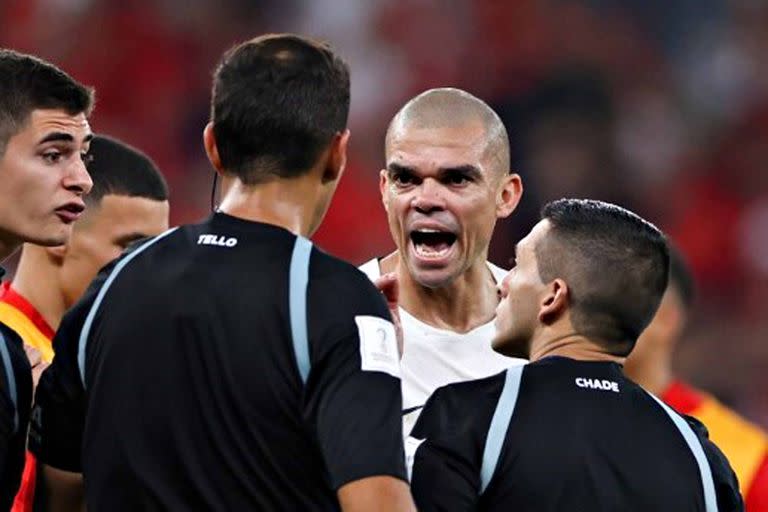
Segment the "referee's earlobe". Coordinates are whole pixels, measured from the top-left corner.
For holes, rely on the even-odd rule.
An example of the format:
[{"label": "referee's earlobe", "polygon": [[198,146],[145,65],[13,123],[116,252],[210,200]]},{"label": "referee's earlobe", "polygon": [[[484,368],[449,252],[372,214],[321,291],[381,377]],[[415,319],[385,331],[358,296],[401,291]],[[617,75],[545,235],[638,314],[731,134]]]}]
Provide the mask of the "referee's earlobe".
[{"label": "referee's earlobe", "polygon": [[206,154],[212,166],[213,166],[217,173],[221,174],[223,171],[222,165],[216,142],[215,135],[213,128],[213,123],[209,122],[205,127],[203,135]]},{"label": "referee's earlobe", "polygon": [[331,141],[327,159],[322,176],[322,183],[326,183],[339,180],[343,174],[347,163],[347,152],[348,144],[351,133],[349,129],[345,129],[343,132],[335,134]]}]

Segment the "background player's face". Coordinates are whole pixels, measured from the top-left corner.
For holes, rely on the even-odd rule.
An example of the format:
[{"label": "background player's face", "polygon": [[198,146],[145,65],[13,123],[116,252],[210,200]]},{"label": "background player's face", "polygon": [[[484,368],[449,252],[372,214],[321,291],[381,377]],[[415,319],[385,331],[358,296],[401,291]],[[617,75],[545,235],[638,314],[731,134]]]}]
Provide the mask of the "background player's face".
[{"label": "background player's face", "polygon": [[491,158],[483,153],[486,147],[486,134],[481,122],[455,127],[435,128],[401,127],[391,136],[387,149],[387,168],[381,172],[380,187],[391,233],[399,251],[401,262],[419,284],[432,288],[446,286],[477,262],[484,264],[496,219],[509,213],[499,211],[499,198],[506,183],[503,173],[493,169]]},{"label": "background player's face", "polygon": [[494,350],[503,354],[516,357],[530,357],[530,345],[539,325],[539,306],[547,291],[547,285],[540,279],[535,249],[536,245],[549,231],[549,221],[541,220],[530,233],[517,244],[515,254],[515,264],[503,280],[499,287],[501,299],[497,307],[495,321],[496,335],[492,343]]},{"label": "background player's face", "polygon": [[41,245],[59,245],[66,242],[71,233],[73,224],[85,207],[83,197],[93,187],[82,158],[88,150],[92,131],[84,114],[73,116],[62,110],[52,109],[33,110],[23,129],[8,139],[5,151],[0,157],[0,230],[11,240],[19,242],[29,241]]},{"label": "background player's face", "polygon": [[105,195],[98,204],[92,206],[82,220],[77,223],[66,249],[61,268],[61,281],[67,307],[73,305],[82,295],[101,267],[119,256],[130,243],[140,238],[157,235],[168,229],[169,202],[152,199],[119,195]]}]

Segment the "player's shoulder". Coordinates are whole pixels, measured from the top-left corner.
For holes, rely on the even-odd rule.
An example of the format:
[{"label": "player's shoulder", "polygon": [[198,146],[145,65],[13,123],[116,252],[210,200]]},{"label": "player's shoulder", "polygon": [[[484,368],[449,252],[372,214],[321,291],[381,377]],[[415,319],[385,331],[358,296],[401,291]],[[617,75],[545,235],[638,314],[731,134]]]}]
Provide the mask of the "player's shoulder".
[{"label": "player's shoulder", "polygon": [[728,407],[712,396],[707,394],[703,394],[704,399],[698,410],[692,413],[706,425],[711,434],[725,432],[731,433],[735,437],[768,446],[768,436],[763,429],[758,426]]}]

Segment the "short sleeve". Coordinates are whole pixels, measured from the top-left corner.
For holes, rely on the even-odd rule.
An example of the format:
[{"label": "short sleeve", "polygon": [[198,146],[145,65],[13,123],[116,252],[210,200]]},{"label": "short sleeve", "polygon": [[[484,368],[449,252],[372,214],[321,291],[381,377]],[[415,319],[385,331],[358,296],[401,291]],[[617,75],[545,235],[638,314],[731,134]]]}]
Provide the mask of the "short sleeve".
[{"label": "short sleeve", "polygon": [[397,347],[388,310],[382,296],[364,275],[355,270],[342,277],[310,283],[310,324],[315,334],[310,334],[312,364],[305,392],[305,417],[316,438],[328,471],[332,488],[336,489],[349,482],[372,476],[390,476],[406,480],[401,418],[402,405]]},{"label": "short sleeve", "polygon": [[737,478],[727,459],[717,446],[709,440],[707,428],[698,420],[689,416],[683,416],[695,432],[701,443],[712,472],[719,512],[744,512],[744,504],[739,489]]},{"label": "short sleeve", "polygon": [[43,373],[38,384],[31,416],[28,444],[29,449],[41,463],[66,471],[81,472],[81,452],[86,410],[86,398],[78,364],[79,337],[87,316],[99,291],[106,280],[114,265],[104,267],[79,302],[64,316],[53,341],[55,356],[53,362]]}]

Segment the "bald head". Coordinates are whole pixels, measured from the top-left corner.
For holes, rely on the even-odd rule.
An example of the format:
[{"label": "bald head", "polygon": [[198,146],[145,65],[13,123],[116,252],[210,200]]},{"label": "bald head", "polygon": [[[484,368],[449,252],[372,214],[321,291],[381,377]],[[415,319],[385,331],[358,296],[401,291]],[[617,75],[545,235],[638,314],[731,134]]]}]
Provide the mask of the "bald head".
[{"label": "bald head", "polygon": [[488,157],[494,171],[506,173],[510,171],[510,150],[507,132],[500,118],[485,102],[465,91],[454,88],[438,88],[425,91],[407,102],[393,118],[388,128],[385,141],[385,153],[389,154],[392,141],[403,134],[408,129],[455,128],[479,123],[483,128],[485,145],[483,153]]}]

